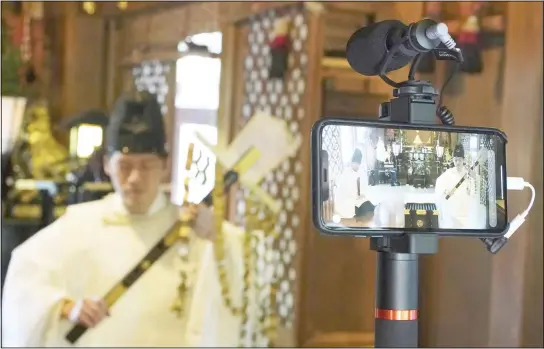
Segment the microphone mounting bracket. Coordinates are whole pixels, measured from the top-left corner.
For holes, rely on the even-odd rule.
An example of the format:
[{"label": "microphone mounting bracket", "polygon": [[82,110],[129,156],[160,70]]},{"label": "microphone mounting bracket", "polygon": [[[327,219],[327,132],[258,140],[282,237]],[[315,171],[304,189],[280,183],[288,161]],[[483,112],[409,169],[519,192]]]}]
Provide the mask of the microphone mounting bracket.
[{"label": "microphone mounting bracket", "polygon": [[[383,81],[394,88],[393,93],[393,99],[380,105],[379,118],[395,122],[401,122],[421,124],[434,124],[436,120],[435,117],[438,116],[440,120],[447,124],[453,124],[453,119],[451,113],[447,108],[441,106],[437,113],[437,104],[435,101],[435,97],[439,96],[439,92],[432,86],[430,82],[415,79],[415,73],[418,65],[424,52],[418,53],[412,61],[407,80],[402,82],[395,82],[386,76],[387,68],[394,56],[404,44],[410,40],[410,36],[406,35],[390,48],[380,65],[379,76]],[[426,52],[432,51],[437,60],[448,60],[463,63],[463,57],[461,51],[457,48],[446,48],[436,47]]]},{"label": "microphone mounting bracket", "polygon": [[[413,60],[412,60],[407,80],[403,82],[395,82],[386,75],[387,69],[394,56],[406,42],[410,40],[409,36],[404,36],[401,40],[394,45],[387,53],[380,65],[379,76],[385,83],[397,89],[407,85],[407,84],[420,83],[415,80],[415,73],[418,65],[424,52],[417,54]],[[463,63],[464,60],[461,49],[455,48],[451,49],[443,47],[437,47],[430,50],[434,55],[436,60],[454,61],[459,64]],[[427,85],[432,87],[428,82]]]}]

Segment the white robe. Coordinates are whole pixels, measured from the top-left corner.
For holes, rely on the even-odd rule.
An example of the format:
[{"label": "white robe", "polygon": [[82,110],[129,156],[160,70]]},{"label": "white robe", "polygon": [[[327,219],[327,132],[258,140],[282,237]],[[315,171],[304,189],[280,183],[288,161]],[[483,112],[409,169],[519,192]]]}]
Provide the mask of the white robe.
[{"label": "white robe", "polygon": [[[6,346],[38,347],[45,346],[72,346],[64,338],[74,324],[60,317],[61,300],[66,297],[75,300],[85,297],[101,297],[129,271],[133,268],[178,218],[178,209],[160,195],[155,202],[149,215],[133,220],[131,224],[115,225],[104,223],[104,217],[110,217],[121,206],[119,197],[114,194],[100,200],[71,206],[64,215],[14,250],[5,283],[2,312],[2,343]],[[212,242],[194,236],[190,245],[190,266],[194,271],[193,285],[184,317],[178,318],[170,309],[177,295],[180,262],[177,245],[172,247],[110,308],[111,315],[94,328],[88,330],[74,345],[80,347],[98,346],[107,347],[141,347],[190,346],[194,347],[239,346],[240,321],[224,305],[220,290]],[[240,304],[242,297],[242,277],[244,270],[242,255],[243,230],[226,223],[224,231],[227,254],[227,270],[234,304]]]},{"label": "white robe", "polygon": [[357,185],[357,179],[360,178],[360,193],[363,197],[366,186],[366,182],[360,172],[356,172],[350,167],[346,167],[336,180],[336,188],[334,191],[334,208],[335,214],[339,215],[342,218],[353,218],[355,213],[355,206],[358,200]]},{"label": "white robe", "polygon": [[460,172],[455,168],[448,169],[437,178],[435,186],[435,192],[437,195],[436,205],[439,210],[439,224],[440,228],[453,229],[476,229],[474,222],[474,213],[478,204],[478,199],[470,185],[471,180],[467,177],[461,185],[456,189],[447,201],[445,196],[448,195],[466,173],[466,169]]}]

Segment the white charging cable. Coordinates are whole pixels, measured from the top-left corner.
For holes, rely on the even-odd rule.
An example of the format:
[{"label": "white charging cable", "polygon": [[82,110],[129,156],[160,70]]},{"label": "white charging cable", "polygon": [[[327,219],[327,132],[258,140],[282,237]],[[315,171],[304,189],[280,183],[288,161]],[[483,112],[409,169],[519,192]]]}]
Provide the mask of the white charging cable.
[{"label": "white charging cable", "polygon": [[519,177],[507,177],[507,190],[515,190],[519,191],[528,188],[531,190],[531,198],[528,206],[526,210],[516,216],[510,223],[508,230],[503,237],[509,239],[515,232],[525,221],[525,220],[533,206],[536,194],[534,187],[530,183]]},{"label": "white charging cable", "polygon": [[514,234],[525,221],[534,203],[536,192],[533,186],[520,177],[507,177],[507,190],[513,190],[520,191],[528,187],[531,191],[531,198],[528,206],[526,210],[516,216],[509,224],[507,232],[501,238],[487,238],[481,239],[484,243],[489,251],[494,254],[498,252],[503,247],[504,247],[509,238]]}]

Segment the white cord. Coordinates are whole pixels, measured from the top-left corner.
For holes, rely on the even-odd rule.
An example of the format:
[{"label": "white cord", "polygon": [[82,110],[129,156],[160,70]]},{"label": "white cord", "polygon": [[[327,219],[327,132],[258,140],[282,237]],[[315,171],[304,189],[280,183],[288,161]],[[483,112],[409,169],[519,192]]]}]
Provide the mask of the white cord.
[{"label": "white cord", "polygon": [[525,188],[529,188],[531,191],[531,197],[530,202],[527,208],[522,214],[526,218],[532,208],[536,196],[536,192],[534,186],[528,182],[524,182],[524,184]]},{"label": "white cord", "polygon": [[444,23],[439,23],[430,27],[426,31],[426,35],[429,39],[433,40],[438,38],[448,49],[452,50],[456,48],[456,44],[454,40],[450,35],[448,30],[448,26]]},{"label": "white cord", "polygon": [[528,206],[526,210],[516,216],[510,223],[508,230],[504,236],[507,240],[514,234],[525,221],[525,220],[533,206],[536,194],[536,192],[532,184],[519,177],[507,177],[507,190],[522,190],[525,188],[529,188],[531,191],[531,198]]}]

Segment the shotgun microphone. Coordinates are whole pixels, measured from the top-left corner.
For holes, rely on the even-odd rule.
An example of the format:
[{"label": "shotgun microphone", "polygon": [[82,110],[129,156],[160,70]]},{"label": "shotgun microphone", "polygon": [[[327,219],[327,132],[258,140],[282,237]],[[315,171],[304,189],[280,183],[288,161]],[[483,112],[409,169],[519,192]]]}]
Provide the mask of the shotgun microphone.
[{"label": "shotgun microphone", "polygon": [[447,25],[430,19],[423,20],[407,25],[397,20],[389,20],[381,21],[359,29],[352,35],[347,44],[346,55],[348,62],[353,69],[360,74],[367,76],[380,75],[380,67],[387,54],[393,47],[400,45],[398,49],[387,66],[385,73],[400,69],[408,64],[419,54],[428,52],[436,48],[442,43],[450,50],[455,49],[455,43],[449,34]]}]

